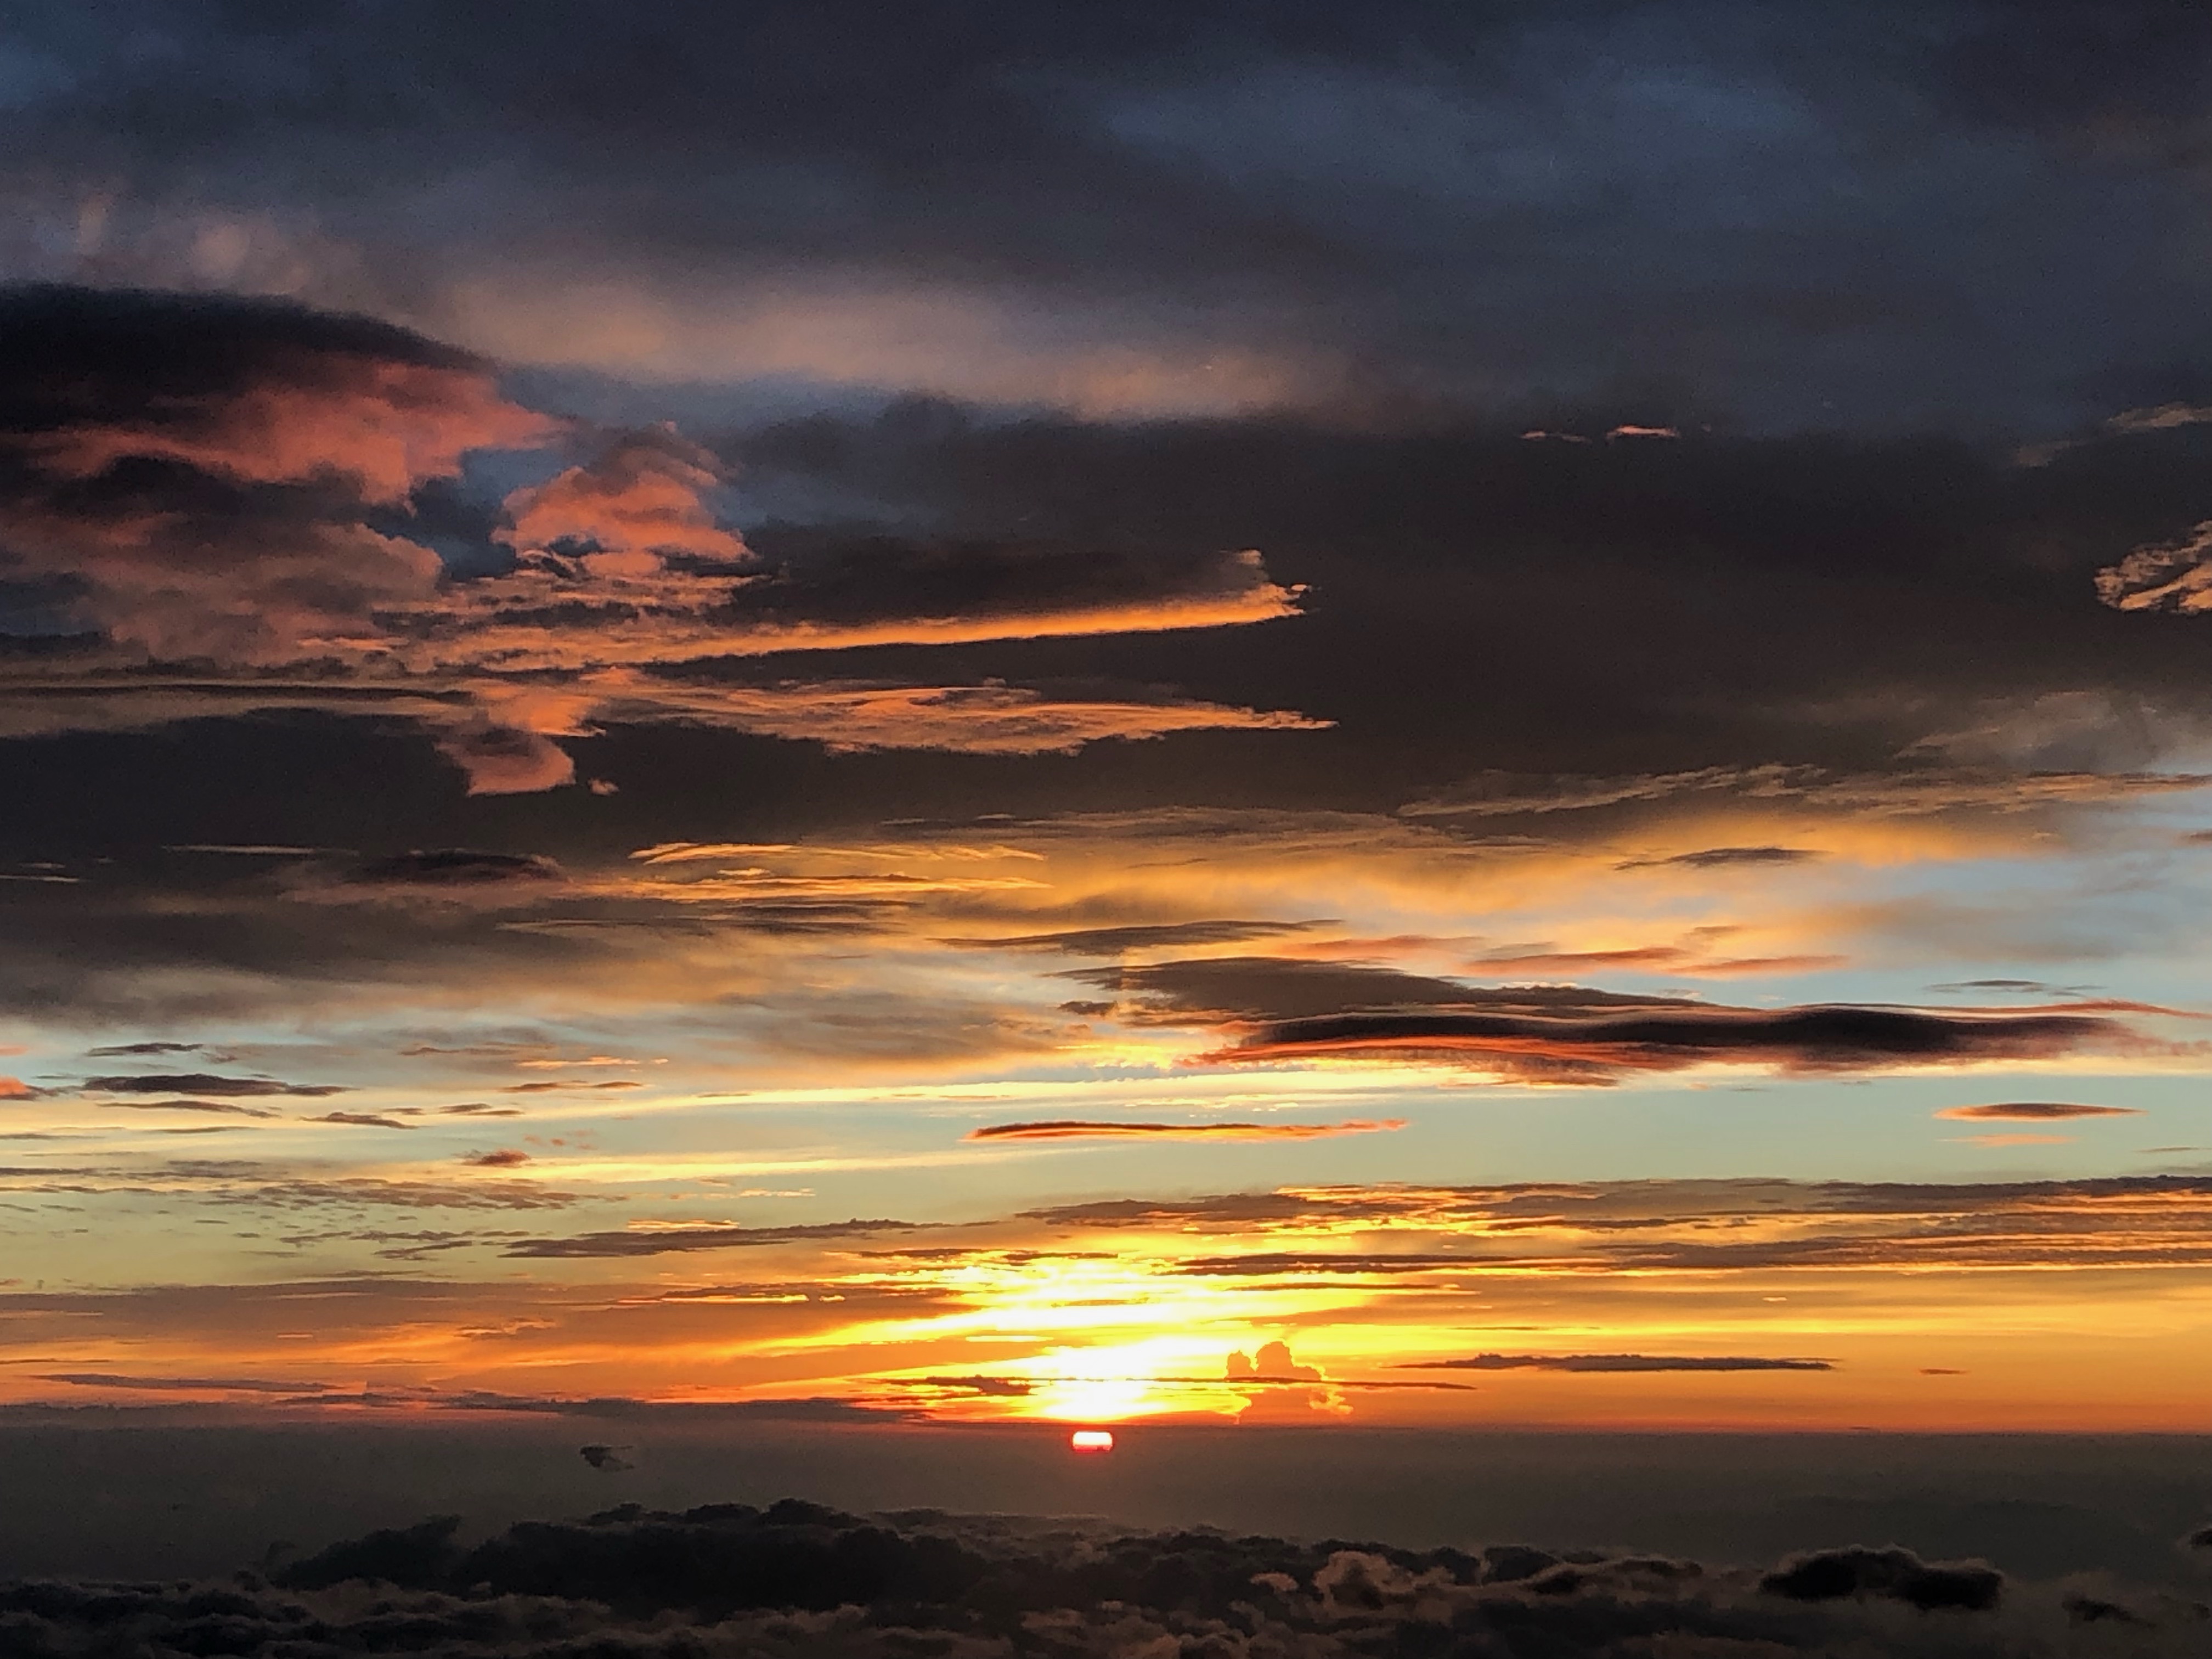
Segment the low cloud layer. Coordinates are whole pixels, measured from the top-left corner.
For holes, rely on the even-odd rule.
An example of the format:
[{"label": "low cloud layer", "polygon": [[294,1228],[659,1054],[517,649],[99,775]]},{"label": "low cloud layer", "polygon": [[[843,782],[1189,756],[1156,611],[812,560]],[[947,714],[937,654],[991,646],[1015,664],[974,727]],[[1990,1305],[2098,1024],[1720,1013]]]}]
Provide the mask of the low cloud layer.
[{"label": "low cloud layer", "polygon": [[21,1582],[0,1587],[0,1619],[24,1650],[69,1659],[123,1649],[154,1656],[339,1654],[406,1647],[469,1659],[544,1659],[584,1653],[893,1659],[922,1647],[960,1659],[1007,1659],[1043,1643],[1077,1659],[1179,1650],[1229,1655],[1296,1653],[1322,1659],[1453,1643],[1503,1654],[1668,1651],[1814,1656],[1851,1652],[2028,1659],[2054,1649],[2176,1659],[2196,1651],[2212,1610],[2183,1597],[2121,1588],[2016,1584],[1982,1561],[1926,1561],[1906,1549],[1855,1545],[1792,1555],[1765,1571],[1631,1553],[1552,1552],[1509,1543],[1414,1552],[1380,1543],[1310,1543],[1203,1530],[1151,1533],[1093,1521],[1039,1521],[925,1511],[860,1516],[787,1498],[764,1509],[730,1502],[669,1514],[629,1504],[577,1522],[524,1522],[471,1546],[453,1516],[368,1534],[272,1569],[198,1585]]}]

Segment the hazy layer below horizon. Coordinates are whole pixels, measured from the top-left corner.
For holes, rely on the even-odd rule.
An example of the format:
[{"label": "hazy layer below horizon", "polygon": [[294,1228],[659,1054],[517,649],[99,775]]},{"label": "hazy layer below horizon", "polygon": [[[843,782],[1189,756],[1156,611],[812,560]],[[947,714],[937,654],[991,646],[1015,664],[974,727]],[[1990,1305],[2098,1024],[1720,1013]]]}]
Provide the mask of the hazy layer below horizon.
[{"label": "hazy layer below horizon", "polygon": [[[2212,1437],[1462,1434],[1399,1431],[1166,1427],[1127,1430],[1110,1457],[1074,1457],[1058,1430],[883,1428],[803,1424],[667,1425],[629,1419],[377,1425],[174,1425],[56,1419],[0,1426],[0,1576],[177,1577],[222,1572],[366,1531],[456,1512],[471,1536],[523,1519],[576,1516],[630,1502],[663,1509],[794,1495],[863,1512],[910,1508],[1101,1516],[1146,1527],[1206,1526],[1311,1539],[1376,1540],[1415,1547],[1520,1542],[1553,1549],[1611,1547],[1747,1564],[1769,1563],[1792,1551],[1854,1543],[1901,1544],[1931,1559],[1981,1556],[2021,1577],[2105,1571],[2136,1581],[2186,1581],[2192,1574],[2173,1542],[2212,1514]],[[584,1443],[621,1443],[628,1470],[595,1470],[578,1453]]]}]

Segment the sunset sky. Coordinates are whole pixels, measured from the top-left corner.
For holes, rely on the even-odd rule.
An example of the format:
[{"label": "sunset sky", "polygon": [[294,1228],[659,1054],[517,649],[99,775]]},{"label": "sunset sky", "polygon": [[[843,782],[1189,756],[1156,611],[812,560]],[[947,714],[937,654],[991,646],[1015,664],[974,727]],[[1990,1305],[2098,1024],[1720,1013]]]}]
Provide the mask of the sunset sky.
[{"label": "sunset sky", "polygon": [[2212,1431],[2212,11],[2160,0],[1557,0],[1542,4],[507,5],[125,3],[12,11],[0,55],[0,1404],[180,1404],[353,1419],[599,1399],[737,1404],[771,1419],[1775,1429]]}]

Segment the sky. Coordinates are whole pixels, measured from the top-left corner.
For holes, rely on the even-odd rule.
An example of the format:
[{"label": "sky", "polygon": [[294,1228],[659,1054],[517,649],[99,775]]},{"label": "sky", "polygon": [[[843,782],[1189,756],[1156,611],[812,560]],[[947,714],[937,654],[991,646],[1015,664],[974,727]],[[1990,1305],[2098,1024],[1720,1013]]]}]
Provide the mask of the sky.
[{"label": "sky", "polygon": [[2201,1433],[2212,1417],[2212,14],[2160,0],[1310,5],[273,5],[0,8],[0,1405],[209,1408],[271,1423],[679,1405],[814,1425]]}]

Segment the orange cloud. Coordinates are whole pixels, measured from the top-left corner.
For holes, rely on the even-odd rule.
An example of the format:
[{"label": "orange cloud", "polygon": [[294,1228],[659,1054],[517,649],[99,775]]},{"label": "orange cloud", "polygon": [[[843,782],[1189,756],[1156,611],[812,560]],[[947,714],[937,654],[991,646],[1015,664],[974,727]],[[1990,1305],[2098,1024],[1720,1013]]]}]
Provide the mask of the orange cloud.
[{"label": "orange cloud", "polygon": [[673,556],[735,564],[753,556],[739,536],[718,526],[702,494],[721,482],[719,465],[708,453],[679,437],[672,425],[665,424],[623,437],[592,465],[568,468],[546,483],[512,493],[504,502],[511,523],[495,536],[522,554],[572,547],[586,569],[595,574],[650,575],[658,574]]},{"label": "orange cloud", "polygon": [[[885,592],[810,592],[800,582],[773,586],[757,574],[678,568],[634,545],[617,554],[574,554],[526,549],[514,573],[452,584],[416,602],[391,607],[363,661],[387,653],[414,672],[580,672],[617,667],[891,645],[929,646],[1244,625],[1296,615],[1300,590],[1272,582],[1256,550],[1117,571],[1122,592],[1091,592],[1095,568],[1062,559],[1030,572],[991,549],[946,558],[917,554],[919,568],[900,573],[888,550],[878,579]],[[903,574],[908,592],[889,592],[892,576]],[[994,596],[992,586],[1012,586],[1011,596]]]},{"label": "orange cloud", "polygon": [[41,468],[64,479],[88,479],[128,459],[174,461],[246,484],[304,483],[331,477],[345,479],[368,501],[396,503],[425,479],[457,476],[463,454],[472,449],[535,447],[557,433],[558,422],[504,399],[483,367],[454,352],[438,353],[442,361],[411,362],[322,343],[270,355],[251,383],[164,399],[158,409],[118,417],[89,410],[82,419],[18,441]]},{"label": "orange cloud", "polygon": [[1285,710],[1261,710],[1188,700],[1131,702],[1062,700],[998,683],[962,686],[893,685],[788,682],[772,687],[686,686],[610,673],[592,682],[605,693],[597,714],[608,720],[673,720],[822,743],[834,753],[882,749],[928,749],[985,754],[1069,753],[1103,739],[1143,740],[1193,729],[1317,730],[1333,723]]},{"label": "orange cloud", "polygon": [[2193,614],[2212,610],[2212,520],[2197,525],[2186,538],[2137,548],[2116,564],[2100,569],[2095,577],[2097,595],[2105,605],[2124,611],[2164,611]]}]

